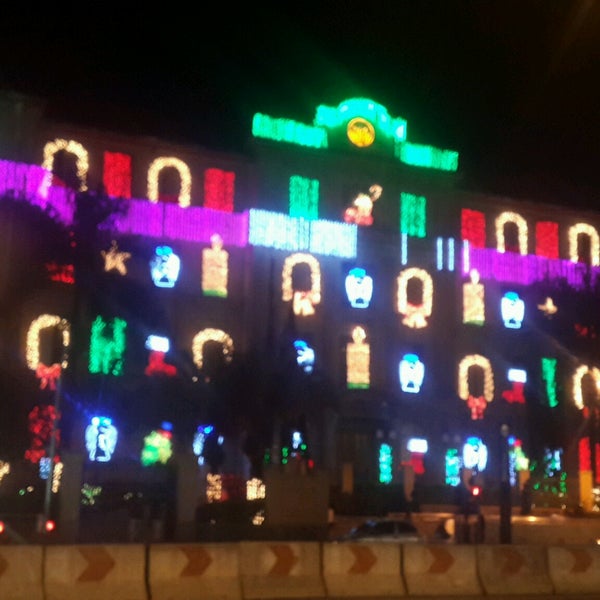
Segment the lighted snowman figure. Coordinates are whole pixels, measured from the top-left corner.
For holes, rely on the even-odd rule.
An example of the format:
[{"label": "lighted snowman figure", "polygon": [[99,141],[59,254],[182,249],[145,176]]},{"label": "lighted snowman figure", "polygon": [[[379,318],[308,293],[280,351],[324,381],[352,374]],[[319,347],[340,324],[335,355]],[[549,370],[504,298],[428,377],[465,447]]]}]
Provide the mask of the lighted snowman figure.
[{"label": "lighted snowman figure", "polygon": [[155,255],[150,263],[152,280],[157,287],[169,288],[173,288],[179,276],[180,266],[180,258],[173,251],[171,247],[167,246],[158,246],[155,251]]},{"label": "lighted snowman figure", "polygon": [[347,296],[350,303],[353,308],[366,308],[369,306],[373,292],[373,278],[366,274],[365,269],[356,267],[350,270],[345,280],[345,287]]},{"label": "lighted snowman figure", "polygon": [[425,368],[424,365],[416,354],[409,353],[404,355],[399,365],[399,375],[402,391],[410,393],[419,393],[421,387],[424,379]]},{"label": "lighted snowman figure", "polygon": [[518,329],[521,327],[525,311],[525,306],[524,302],[516,292],[506,292],[501,300],[501,309],[502,317],[505,327],[508,328]]}]

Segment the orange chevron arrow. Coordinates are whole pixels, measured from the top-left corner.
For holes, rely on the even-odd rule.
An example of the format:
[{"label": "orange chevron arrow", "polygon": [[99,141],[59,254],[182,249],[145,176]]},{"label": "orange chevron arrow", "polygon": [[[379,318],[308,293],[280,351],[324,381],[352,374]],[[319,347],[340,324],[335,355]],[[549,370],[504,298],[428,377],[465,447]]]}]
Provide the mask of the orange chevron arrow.
[{"label": "orange chevron arrow", "polygon": [[180,550],[186,555],[188,561],[186,565],[183,569],[180,574],[181,577],[192,576],[201,576],[212,563],[212,558],[208,552],[202,547],[186,547],[180,546]]},{"label": "orange chevron arrow", "polygon": [[428,572],[437,574],[442,573],[446,573],[448,570],[454,563],[454,557],[445,549],[434,546],[430,546],[428,549],[434,558],[434,562],[429,566]]},{"label": "orange chevron arrow", "polygon": [[1,554],[0,555],[0,576],[2,576],[5,572],[8,567],[8,563],[7,562]]},{"label": "orange chevron arrow", "polygon": [[350,549],[355,556],[355,560],[352,566],[347,573],[358,574],[363,574],[368,573],[373,566],[377,561],[377,559],[370,548],[362,545],[351,545]]},{"label": "orange chevron arrow", "polygon": [[77,580],[81,582],[102,580],[106,575],[115,565],[115,561],[107,551],[102,547],[78,547],[79,552],[88,563],[86,568],[79,576]]},{"label": "orange chevron arrow", "polygon": [[586,572],[592,564],[592,559],[586,550],[569,548],[568,550],[571,552],[575,560],[575,562],[571,569],[571,573]]},{"label": "orange chevron arrow", "polygon": [[509,548],[495,548],[493,553],[494,555],[494,562],[499,563],[504,560],[500,573],[504,575],[514,575],[519,572],[524,563],[522,555],[516,550]]},{"label": "orange chevron arrow", "polygon": [[269,572],[270,575],[289,575],[292,568],[298,560],[298,556],[295,556],[290,546],[281,544],[282,545],[271,545],[270,548],[277,558],[276,562]]}]

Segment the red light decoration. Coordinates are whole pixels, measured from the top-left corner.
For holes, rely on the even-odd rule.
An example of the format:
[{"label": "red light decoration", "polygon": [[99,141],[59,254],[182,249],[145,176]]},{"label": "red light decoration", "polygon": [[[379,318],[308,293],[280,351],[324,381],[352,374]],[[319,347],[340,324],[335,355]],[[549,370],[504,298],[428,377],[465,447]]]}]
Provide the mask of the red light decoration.
[{"label": "red light decoration", "polygon": [[[31,436],[31,446],[25,453],[25,459],[37,465],[42,457],[46,456],[46,448],[49,444],[53,428],[53,423],[57,420],[59,415],[54,406],[50,405],[34,407],[28,416],[29,424],[29,429]],[[60,430],[55,427],[54,432],[56,446],[58,446],[60,439]],[[59,462],[60,458],[57,453],[54,458],[55,462]]]},{"label": "red light decoration", "polygon": [[559,259],[558,223],[547,221],[537,222],[535,226],[535,233],[536,255],[546,257],[552,259]]},{"label": "red light decoration", "polygon": [[461,214],[461,236],[463,241],[468,241],[472,248],[485,248],[486,244],[486,227],[485,216],[483,212],[469,209],[462,209]]},{"label": "red light decoration", "polygon": [[50,280],[53,281],[70,284],[74,284],[75,281],[74,276],[74,266],[71,264],[64,265],[60,265],[54,262],[50,262],[45,265],[47,270],[49,274]]},{"label": "red light decoration", "polygon": [[589,437],[584,437],[579,440],[578,448],[579,458],[579,467],[580,471],[591,471],[591,454],[590,441]]},{"label": "red light decoration", "polygon": [[155,350],[150,352],[149,357],[149,362],[144,371],[146,376],[157,375],[175,376],[177,372],[177,368],[174,366],[164,362],[165,352]]},{"label": "red light decoration", "polygon": [[103,182],[106,193],[112,197],[131,199],[131,183],[132,179],[131,170],[131,156],[122,153],[108,152],[104,152],[104,161]]},{"label": "red light decoration", "polygon": [[212,168],[206,170],[204,176],[204,207],[227,212],[233,212],[234,205],[235,173],[221,170],[221,169]]}]

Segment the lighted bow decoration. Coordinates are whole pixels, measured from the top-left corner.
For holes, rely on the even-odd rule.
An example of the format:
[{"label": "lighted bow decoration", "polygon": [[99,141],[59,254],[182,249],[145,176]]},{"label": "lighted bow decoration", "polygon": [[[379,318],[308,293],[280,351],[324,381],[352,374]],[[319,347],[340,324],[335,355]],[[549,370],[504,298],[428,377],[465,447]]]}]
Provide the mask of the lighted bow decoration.
[{"label": "lighted bow decoration", "polygon": [[483,419],[485,410],[487,406],[487,402],[483,396],[477,396],[469,395],[467,401],[467,406],[471,412],[471,420],[478,420]]},{"label": "lighted bow decoration", "polygon": [[36,376],[40,381],[40,389],[45,389],[47,388],[53,391],[56,391],[56,382],[61,374],[61,365],[57,363],[47,366],[40,362],[36,370]]}]

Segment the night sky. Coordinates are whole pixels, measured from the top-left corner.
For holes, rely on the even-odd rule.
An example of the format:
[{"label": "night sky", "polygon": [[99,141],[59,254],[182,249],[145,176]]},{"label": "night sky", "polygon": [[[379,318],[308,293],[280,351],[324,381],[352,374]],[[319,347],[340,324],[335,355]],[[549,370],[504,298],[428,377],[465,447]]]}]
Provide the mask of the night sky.
[{"label": "night sky", "polygon": [[46,117],[119,132],[150,135],[218,150],[244,152],[255,111],[311,124],[317,104],[336,106],[347,97],[366,96],[384,105],[391,115],[408,119],[408,140],[459,151],[463,188],[582,207],[600,208],[600,2],[592,0],[497,0],[461,1],[394,0],[366,2],[275,2],[268,8],[226,2],[207,4],[130,5],[122,3],[47,5],[47,14],[28,4],[4,9],[0,25],[0,88],[33,94],[47,100]]}]

